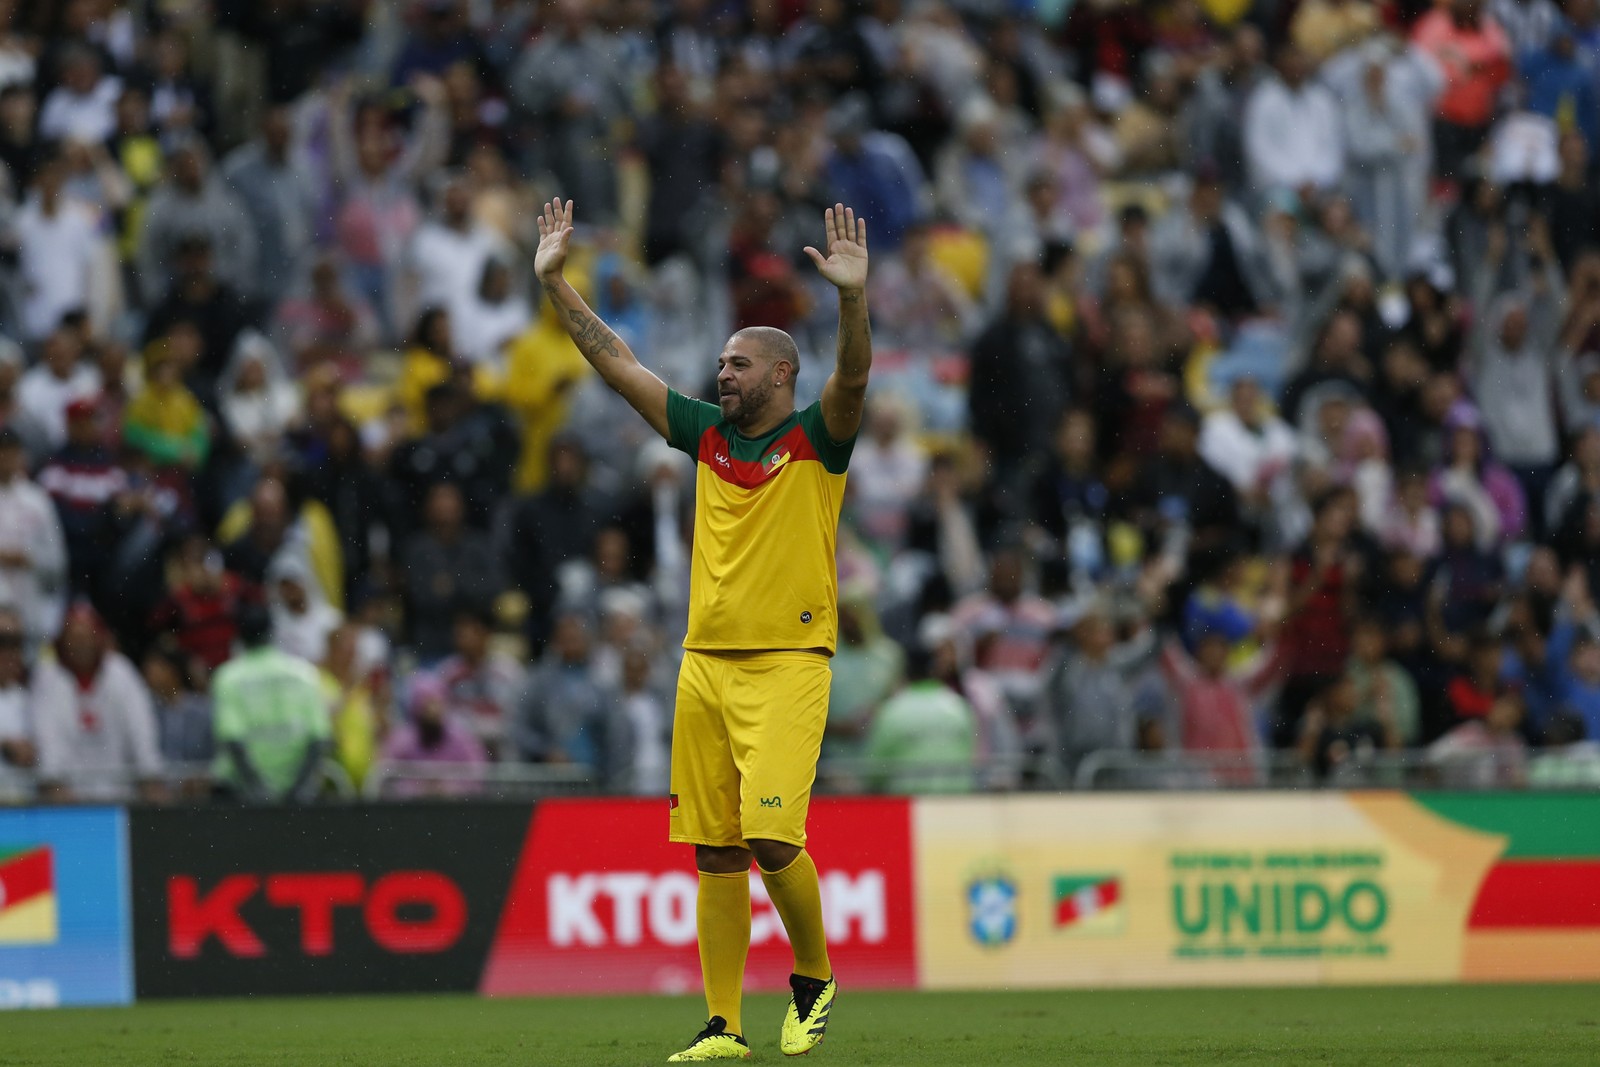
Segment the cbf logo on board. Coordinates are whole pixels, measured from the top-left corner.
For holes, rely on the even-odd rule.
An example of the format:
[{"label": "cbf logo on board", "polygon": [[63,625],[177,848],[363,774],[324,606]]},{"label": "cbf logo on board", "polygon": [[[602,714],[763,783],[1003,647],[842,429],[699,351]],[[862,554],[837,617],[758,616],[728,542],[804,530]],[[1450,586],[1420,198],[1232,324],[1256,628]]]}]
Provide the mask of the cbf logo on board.
[{"label": "cbf logo on board", "polygon": [[1171,919],[1178,942],[1173,955],[1179,958],[1300,958],[1383,957],[1389,952],[1385,931],[1390,909],[1384,878],[1384,855],[1375,851],[1253,852],[1179,853],[1171,856]]},{"label": "cbf logo on board", "polygon": [[1016,880],[1008,871],[994,869],[977,874],[969,882],[966,894],[969,933],[981,946],[997,948],[1008,944],[1015,939],[1018,929],[1018,890]]}]

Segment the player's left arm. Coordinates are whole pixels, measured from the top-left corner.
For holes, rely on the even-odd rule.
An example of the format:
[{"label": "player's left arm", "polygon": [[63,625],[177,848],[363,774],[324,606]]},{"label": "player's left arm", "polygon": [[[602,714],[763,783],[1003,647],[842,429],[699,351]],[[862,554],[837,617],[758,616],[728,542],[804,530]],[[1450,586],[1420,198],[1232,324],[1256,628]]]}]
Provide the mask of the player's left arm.
[{"label": "player's left arm", "polygon": [[803,249],[816,265],[819,273],[839,291],[839,318],[836,367],[825,383],[821,398],[821,410],[829,436],[838,443],[852,439],[861,425],[871,364],[871,338],[866,293],[868,266],[866,222],[840,203],[825,212],[827,257],[813,247]]}]

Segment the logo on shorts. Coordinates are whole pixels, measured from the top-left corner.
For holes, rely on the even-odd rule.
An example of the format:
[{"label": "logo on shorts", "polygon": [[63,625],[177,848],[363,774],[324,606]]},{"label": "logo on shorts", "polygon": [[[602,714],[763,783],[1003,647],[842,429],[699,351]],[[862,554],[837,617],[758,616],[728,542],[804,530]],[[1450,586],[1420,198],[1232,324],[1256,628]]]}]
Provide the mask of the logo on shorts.
[{"label": "logo on shorts", "polygon": [[668,798],[669,802],[669,810],[676,811],[679,805],[678,795],[675,793],[671,793]]},{"label": "logo on shorts", "polygon": [[782,803],[781,796],[776,795],[769,797],[760,797],[760,804],[762,808],[782,808]]},{"label": "logo on shorts", "polygon": [[809,624],[812,620],[812,613],[808,611],[803,611],[799,617],[802,624]]}]

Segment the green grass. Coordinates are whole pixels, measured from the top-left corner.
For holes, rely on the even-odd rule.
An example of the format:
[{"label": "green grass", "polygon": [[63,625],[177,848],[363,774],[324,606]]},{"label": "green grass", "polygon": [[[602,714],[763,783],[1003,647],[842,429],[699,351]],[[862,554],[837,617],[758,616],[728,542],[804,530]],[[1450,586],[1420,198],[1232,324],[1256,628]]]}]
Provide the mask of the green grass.
[{"label": "green grass", "polygon": [[[1165,991],[985,993],[842,993],[825,1043],[805,1064],[936,1067],[1052,1065],[1333,1065],[1592,1064],[1600,1061],[1600,987],[1570,985]],[[340,1067],[490,1067],[635,1067],[662,1063],[699,1028],[704,1005],[696,998],[485,1000],[463,996],[155,1002],[124,1009],[82,1009],[0,1015],[0,1063],[12,1067],[126,1067],[160,1065]],[[779,1063],[775,1040],[782,1001],[763,995],[746,1003],[746,1025],[758,1062]]]}]

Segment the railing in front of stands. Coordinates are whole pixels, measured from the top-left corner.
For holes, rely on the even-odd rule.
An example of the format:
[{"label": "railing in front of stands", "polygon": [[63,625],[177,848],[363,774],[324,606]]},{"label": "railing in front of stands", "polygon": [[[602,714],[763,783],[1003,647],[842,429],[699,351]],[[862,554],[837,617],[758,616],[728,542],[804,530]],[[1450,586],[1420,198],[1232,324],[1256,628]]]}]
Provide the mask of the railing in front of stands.
[{"label": "railing in front of stands", "polygon": [[[816,792],[829,795],[1059,791],[1093,791],[1379,789],[1539,789],[1600,790],[1600,743],[1589,742],[1555,750],[1536,750],[1523,757],[1492,751],[1444,753],[1425,749],[1353,754],[1327,769],[1311,767],[1293,752],[1202,753],[1102,750],[1090,753],[1069,770],[1048,757],[1016,756],[965,763],[909,763],[858,758],[829,758],[819,763]],[[324,767],[324,799],[379,801],[460,797],[532,800],[563,796],[664,792],[664,788],[634,788],[627,781],[605,781],[589,765],[569,764],[381,762],[373,766],[358,787],[343,767],[330,760]],[[168,765],[155,780],[158,789],[141,791],[133,777],[104,779],[85,801],[112,803],[152,799],[183,803],[203,802],[217,795],[210,764]],[[35,783],[15,772],[0,784],[0,804],[26,804],[36,800]]]}]

